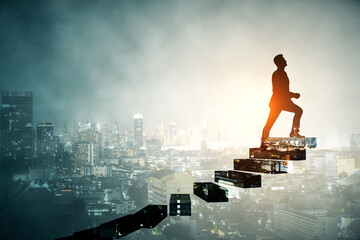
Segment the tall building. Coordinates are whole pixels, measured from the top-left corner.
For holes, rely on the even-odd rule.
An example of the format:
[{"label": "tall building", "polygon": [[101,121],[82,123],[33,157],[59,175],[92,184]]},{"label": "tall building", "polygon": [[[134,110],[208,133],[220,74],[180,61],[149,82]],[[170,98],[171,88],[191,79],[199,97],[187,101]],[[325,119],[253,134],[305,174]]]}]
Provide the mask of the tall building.
[{"label": "tall building", "polygon": [[54,127],[52,123],[50,122],[45,122],[37,125],[37,144],[42,143],[40,142],[45,142],[54,135]]},{"label": "tall building", "polygon": [[61,133],[68,133],[69,131],[69,122],[66,120],[64,120],[61,125]]},{"label": "tall building", "polygon": [[153,134],[153,138],[156,139],[160,140],[162,145],[163,143],[164,145],[164,123],[161,121],[160,121],[156,124]]},{"label": "tall building", "polygon": [[161,152],[161,141],[157,139],[151,139],[146,141],[147,148],[146,151],[147,149],[147,154],[151,156],[156,156],[160,154]]},{"label": "tall building", "polygon": [[82,169],[86,166],[94,166],[95,162],[94,161],[94,155],[96,155],[94,144],[89,142],[78,142],[74,144],[73,145],[73,150],[75,165],[77,169]]},{"label": "tall building", "polygon": [[74,129],[73,130],[73,134],[76,135],[80,132],[81,124],[80,120],[74,120],[74,125],[73,123]]},{"label": "tall building", "polygon": [[202,152],[206,152],[208,143],[208,136],[209,134],[208,123],[207,121],[203,121],[202,123],[201,140],[201,147],[200,147]]},{"label": "tall building", "polygon": [[84,130],[80,131],[77,135],[78,135],[78,142],[87,142],[91,144],[93,149],[93,161],[92,166],[95,162],[97,165],[98,161],[102,155],[102,133],[96,130],[96,124],[90,124],[92,125],[88,124],[89,127]]},{"label": "tall building", "polygon": [[102,136],[102,147],[101,147],[102,149],[107,148],[111,145],[111,132],[109,126],[110,125],[105,124],[104,126],[103,124],[100,130],[100,132]]},{"label": "tall building", "polygon": [[173,146],[177,145],[177,127],[176,123],[172,122],[174,123],[169,123],[169,140],[168,144]]},{"label": "tall building", "polygon": [[134,114],[134,118],[133,116],[134,122],[134,142],[135,148],[142,148],[143,146],[143,115],[141,114]]},{"label": "tall building", "polygon": [[62,175],[64,175],[71,174],[74,168],[74,163],[73,159],[70,155],[68,151],[64,151],[64,146],[61,142],[59,145],[59,149],[58,156],[57,156],[55,164],[56,164],[57,174]]},{"label": "tall building", "polygon": [[2,92],[2,105],[0,117],[0,169],[5,171],[14,172],[22,172],[27,171],[32,159],[33,151],[33,96],[32,92]]},{"label": "tall building", "polygon": [[58,136],[54,136],[54,127],[52,123],[50,122],[45,122],[37,125],[37,133],[36,150],[37,159],[36,163],[37,167],[46,167],[44,168],[54,167],[57,160],[56,158],[57,158],[61,149],[59,147],[59,138]]}]

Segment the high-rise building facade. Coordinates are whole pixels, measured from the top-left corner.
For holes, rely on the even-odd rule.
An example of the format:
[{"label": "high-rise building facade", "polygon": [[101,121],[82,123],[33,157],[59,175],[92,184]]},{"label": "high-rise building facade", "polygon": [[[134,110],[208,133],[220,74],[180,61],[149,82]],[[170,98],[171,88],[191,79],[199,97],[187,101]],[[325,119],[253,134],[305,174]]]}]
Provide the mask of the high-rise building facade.
[{"label": "high-rise building facade", "polygon": [[94,144],[89,142],[78,142],[74,144],[73,145],[73,151],[75,163],[76,168],[80,169],[84,167],[85,166],[94,166],[95,162],[94,161],[94,155],[96,155],[95,147],[94,149]]},{"label": "high-rise building facade", "polygon": [[134,142],[135,148],[142,148],[143,146],[143,115],[141,114],[134,114],[134,118],[133,116],[134,122]]},{"label": "high-rise building facade", "polygon": [[173,123],[169,123],[169,139],[168,144],[173,146],[177,145],[177,127],[176,123],[172,122]]},{"label": "high-rise building facade", "polygon": [[5,171],[14,172],[22,172],[27,171],[32,159],[33,153],[33,96],[32,92],[2,92],[2,105],[0,117],[0,169]]},{"label": "high-rise building facade", "polygon": [[161,141],[157,139],[151,139],[146,141],[147,149],[146,147],[147,153],[148,155],[152,156],[156,156],[160,154],[161,152]]},{"label": "high-rise building facade", "polygon": [[54,127],[52,123],[50,122],[45,122],[37,125],[37,145],[40,143],[45,142],[54,135]]},{"label": "high-rise building facade", "polygon": [[54,127],[52,123],[50,122],[45,122],[37,125],[37,129],[36,154],[37,152],[36,165],[38,167],[43,167],[47,168],[55,166],[61,150],[59,146],[60,146],[59,138],[58,136],[54,136]]},{"label": "high-rise building facade", "polygon": [[164,144],[165,139],[163,138],[165,138],[164,133],[164,123],[161,121],[160,121],[156,124],[153,134],[153,138],[156,139],[160,140],[162,145],[163,144]]}]

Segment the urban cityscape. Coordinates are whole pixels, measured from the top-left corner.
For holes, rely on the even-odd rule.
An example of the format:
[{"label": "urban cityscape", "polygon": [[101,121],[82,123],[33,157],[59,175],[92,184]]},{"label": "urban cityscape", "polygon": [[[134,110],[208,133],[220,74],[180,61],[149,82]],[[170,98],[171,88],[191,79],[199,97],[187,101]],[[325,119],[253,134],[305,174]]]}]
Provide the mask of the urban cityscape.
[{"label": "urban cityscape", "polygon": [[0,240],[218,240],[360,240],[360,132],[358,104],[360,100],[360,59],[360,0],[321,0],[315,1],[277,0],[105,0],[1,0],[0,6]]},{"label": "urban cityscape", "polygon": [[306,161],[289,161],[288,174],[263,175],[261,188],[240,188],[228,185],[229,202],[208,203],[193,194],[193,182],[198,181],[213,181],[214,171],[232,169],[233,159],[247,157],[250,146],[242,146],[222,138],[221,132],[211,128],[209,121],[201,121],[198,127],[185,128],[173,122],[167,123],[160,121],[148,133],[143,130],[147,120],[145,115],[136,112],[128,121],[133,123],[133,129],[124,129],[115,122],[100,124],[94,120],[63,120],[59,127],[48,121],[33,123],[33,92],[3,91],[0,120],[1,127],[0,158],[1,181],[0,202],[0,239],[52,239],[69,236],[78,231],[88,229],[135,212],[149,204],[169,204],[171,194],[191,194],[191,216],[168,217],[154,228],[135,231],[123,239],[252,239],[260,240],[271,239],[359,239],[360,207],[360,134],[355,133],[350,136],[350,146],[337,150],[316,148],[308,150]]}]

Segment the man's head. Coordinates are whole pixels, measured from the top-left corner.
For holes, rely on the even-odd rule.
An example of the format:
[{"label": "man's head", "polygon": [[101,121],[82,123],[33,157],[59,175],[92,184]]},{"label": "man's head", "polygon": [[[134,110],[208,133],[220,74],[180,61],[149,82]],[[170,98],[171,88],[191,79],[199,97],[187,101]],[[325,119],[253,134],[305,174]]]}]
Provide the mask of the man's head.
[{"label": "man's head", "polygon": [[274,61],[275,65],[279,68],[283,68],[287,66],[287,63],[285,59],[282,54],[279,54],[274,57]]}]

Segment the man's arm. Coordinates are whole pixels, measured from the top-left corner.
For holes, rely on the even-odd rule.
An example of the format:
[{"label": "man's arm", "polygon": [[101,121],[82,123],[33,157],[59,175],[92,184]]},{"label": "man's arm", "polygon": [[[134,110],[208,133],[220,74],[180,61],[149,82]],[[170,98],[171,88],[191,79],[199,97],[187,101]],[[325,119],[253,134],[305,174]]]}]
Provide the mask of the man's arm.
[{"label": "man's arm", "polygon": [[300,94],[298,93],[289,92],[290,98],[294,98],[298,99],[300,96]]}]

